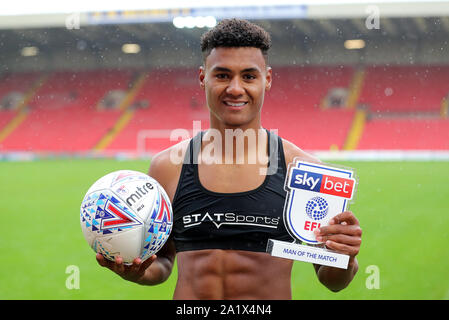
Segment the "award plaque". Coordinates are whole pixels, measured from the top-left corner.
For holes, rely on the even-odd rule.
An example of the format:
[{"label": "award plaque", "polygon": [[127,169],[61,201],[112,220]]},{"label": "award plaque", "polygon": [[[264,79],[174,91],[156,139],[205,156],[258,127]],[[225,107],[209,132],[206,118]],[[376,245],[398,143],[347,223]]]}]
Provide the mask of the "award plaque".
[{"label": "award plaque", "polygon": [[267,246],[267,252],[273,256],[323,265],[346,269],[349,261],[349,256],[335,252],[325,248],[323,243],[318,242],[313,231],[318,228],[328,225],[329,220],[346,210],[350,201],[355,197],[356,180],[352,169],[336,167],[328,165],[307,162],[296,160],[289,165],[285,183],[287,196],[284,208],[284,223],[288,232],[295,241],[287,242],[269,239]]}]

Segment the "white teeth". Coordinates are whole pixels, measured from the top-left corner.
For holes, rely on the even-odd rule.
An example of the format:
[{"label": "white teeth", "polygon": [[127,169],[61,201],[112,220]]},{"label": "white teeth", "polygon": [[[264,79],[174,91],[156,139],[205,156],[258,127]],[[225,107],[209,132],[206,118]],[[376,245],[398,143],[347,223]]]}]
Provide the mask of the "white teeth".
[{"label": "white teeth", "polygon": [[225,102],[227,105],[231,106],[238,107],[242,106],[246,104],[246,102],[237,103]]}]

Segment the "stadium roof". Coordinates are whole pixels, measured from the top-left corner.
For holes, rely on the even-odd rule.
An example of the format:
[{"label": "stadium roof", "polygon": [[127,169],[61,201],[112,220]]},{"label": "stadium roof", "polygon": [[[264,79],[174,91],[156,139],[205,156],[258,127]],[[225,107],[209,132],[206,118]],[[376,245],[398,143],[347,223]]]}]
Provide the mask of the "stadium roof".
[{"label": "stadium roof", "polygon": [[[182,42],[193,47],[198,46],[200,35],[206,30],[202,28],[176,28],[173,23],[174,17],[193,17],[213,15],[218,19],[231,16],[247,18],[256,21],[271,33],[274,41],[292,41],[301,42],[325,40],[332,40],[388,38],[410,39],[449,38],[449,1],[378,1],[369,5],[360,1],[315,1],[295,1],[300,4],[288,4],[294,1],[284,1],[275,6],[216,6],[211,6],[183,8],[99,12],[82,12],[43,14],[0,16],[0,50],[7,52],[19,52],[23,47],[34,46],[42,49],[51,48],[66,50],[73,47],[90,50],[120,47],[125,43],[137,43],[143,47],[160,46],[162,42]],[[164,1],[167,5],[177,1]],[[227,1],[231,4],[237,1]]]},{"label": "stadium roof", "polygon": [[[81,12],[121,11],[130,10],[143,10],[162,9],[185,8],[235,7],[250,6],[272,6],[289,5],[324,6],[347,5],[370,5],[393,4],[400,4],[413,5],[416,3],[429,2],[420,0],[379,0],[375,1],[369,0],[216,0],[212,2],[208,0],[187,1],[183,0],[166,0],[162,2],[150,2],[138,0],[119,1],[115,0],[98,0],[94,1],[86,0],[81,0],[69,2],[55,2],[52,0],[40,0],[39,2],[26,0],[17,0],[13,2],[0,3],[0,15],[34,15]],[[434,3],[442,3],[447,2],[447,0],[433,0]]]},{"label": "stadium roof", "polygon": [[122,1],[94,1],[82,0],[75,2],[66,2],[56,3],[50,0],[43,0],[36,2],[19,0],[12,2],[0,2],[0,29],[13,29],[59,27],[66,27],[69,19],[77,19],[81,25],[145,23],[164,22],[172,22],[175,17],[182,16],[213,16],[218,19],[230,17],[238,17],[250,19],[329,19],[366,18],[373,14],[378,14],[381,18],[404,17],[437,17],[449,16],[449,1],[445,0],[420,1],[416,0],[380,0],[374,1],[356,0],[344,0],[338,1],[326,0],[305,0],[301,1],[285,0],[274,1],[258,0],[240,0],[214,1],[213,5],[203,0],[192,2],[167,0],[159,4],[144,4],[140,1],[130,0],[124,5]]}]

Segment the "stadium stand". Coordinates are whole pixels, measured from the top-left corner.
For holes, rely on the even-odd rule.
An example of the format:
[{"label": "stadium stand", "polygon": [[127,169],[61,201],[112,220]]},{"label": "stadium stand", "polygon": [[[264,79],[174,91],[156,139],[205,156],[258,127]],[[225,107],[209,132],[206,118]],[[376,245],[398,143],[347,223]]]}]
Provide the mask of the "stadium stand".
[{"label": "stadium stand", "polygon": [[[272,90],[267,95],[263,109],[263,122],[267,129],[279,129],[279,133],[291,141],[310,148],[323,149],[328,150],[331,146],[342,147],[354,111],[346,110],[321,110],[320,105],[328,90],[334,87],[348,87],[352,74],[352,68],[334,67],[287,67],[285,68],[276,68]],[[139,132],[151,128],[154,136],[148,138],[144,145],[151,150],[159,150],[176,142],[168,140],[168,137],[162,138],[158,134],[158,130],[169,130],[178,128],[193,129],[192,121],[200,119],[203,130],[208,126],[208,113],[205,104],[204,95],[199,88],[196,70],[179,68],[175,69],[157,70],[149,74],[147,80],[134,102],[135,106],[145,105],[137,110],[133,119],[130,123],[108,148],[110,150],[131,150],[137,147],[137,136]]]},{"label": "stadium stand", "polygon": [[157,133],[179,128],[193,129],[192,121],[197,120],[201,121],[203,125],[203,129],[208,126],[208,113],[205,103],[204,93],[201,90],[197,78],[197,70],[186,68],[174,68],[176,69],[165,68],[148,72],[144,83],[132,102],[130,106],[134,111],[134,115],[129,123],[107,148],[107,150],[136,150],[139,132],[146,130],[153,130],[145,140],[145,150],[155,152],[176,143],[178,141],[170,141],[168,134],[162,135]]},{"label": "stadium stand", "polygon": [[354,71],[352,67],[290,67],[276,68],[272,89],[266,97],[262,115],[264,124],[267,128],[279,128],[279,134],[288,140],[307,150],[327,150],[331,147],[341,149],[343,145],[355,111],[346,109],[344,105],[335,109],[324,109],[320,107],[324,98],[331,88],[348,88],[352,79]]},{"label": "stadium stand", "polygon": [[0,113],[0,128],[4,128],[16,115],[17,112],[14,110],[1,110]]},{"label": "stadium stand", "polygon": [[[14,96],[14,95],[21,96],[25,95],[26,93],[31,87],[33,83],[38,77],[38,73],[10,73],[3,76],[0,83],[0,104],[2,107],[2,109],[15,109],[16,106],[11,103],[18,102],[18,101],[11,97]],[[10,97],[13,99],[9,99]]]},{"label": "stadium stand", "polygon": [[369,106],[371,112],[380,112],[384,111],[397,112],[410,112],[414,111],[429,112],[439,112],[441,107],[442,99],[448,96],[449,92],[449,66],[377,66],[366,68],[364,84],[360,98],[359,103]]},{"label": "stadium stand", "polygon": [[[24,107],[28,111],[22,122],[0,142],[0,151],[41,151],[68,152],[92,150],[112,130],[118,130],[100,149],[109,151],[135,151],[143,141],[144,150],[154,153],[177,142],[169,140],[169,131],[178,128],[193,129],[193,121],[201,121],[202,129],[207,128],[209,120],[204,95],[198,84],[196,68],[163,68],[137,72],[133,70],[60,71],[49,74]],[[449,120],[440,117],[441,103],[449,91],[449,68],[441,66],[429,67],[411,66],[365,67],[364,76],[357,75],[360,82],[357,104],[367,113],[353,148],[359,149],[448,149]],[[355,68],[348,66],[290,66],[274,68],[273,86],[266,96],[262,114],[264,126],[268,129],[277,129],[280,135],[306,150],[343,149],[351,131],[357,110],[354,105],[348,106],[344,100],[334,107],[324,105],[324,98],[335,88],[350,90],[356,74]],[[0,85],[0,101],[13,92],[26,93],[43,75],[38,73],[7,74]],[[0,133],[17,115],[18,111],[4,108],[0,111]],[[126,111],[127,118],[120,128],[116,129]],[[127,95],[135,82],[139,82],[132,95]],[[121,102],[125,96],[128,100],[126,107]],[[143,133],[144,137],[139,141],[138,136]]]},{"label": "stadium stand", "polygon": [[72,72],[66,71],[56,72],[50,75],[45,82],[35,93],[28,105],[28,116],[17,129],[12,132],[3,142],[0,148],[4,150],[47,151],[88,151],[106,133],[115,122],[120,114],[120,110],[98,110],[98,104],[106,93],[116,89],[127,90],[133,75],[133,71],[103,70],[92,71]]},{"label": "stadium stand", "polygon": [[449,150],[449,121],[446,119],[418,119],[379,119],[367,122],[362,136],[358,146],[359,150],[416,150]]},{"label": "stadium stand", "polygon": [[414,150],[449,150],[449,122],[442,118],[442,106],[449,92],[449,67],[445,66],[377,66],[367,68],[363,87],[359,101],[359,105],[363,105],[367,113],[367,120],[357,149]]},{"label": "stadium stand", "polygon": [[3,142],[24,120],[27,116],[27,104],[46,77],[35,72],[26,72],[24,73],[7,73],[2,76],[0,83],[0,149]]}]

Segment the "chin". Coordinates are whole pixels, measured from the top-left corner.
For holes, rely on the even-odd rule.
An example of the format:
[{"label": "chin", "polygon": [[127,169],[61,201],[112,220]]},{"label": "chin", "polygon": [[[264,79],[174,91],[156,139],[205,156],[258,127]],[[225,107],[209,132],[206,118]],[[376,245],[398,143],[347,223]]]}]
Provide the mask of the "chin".
[{"label": "chin", "polygon": [[224,112],[214,113],[216,112],[211,112],[211,116],[220,124],[229,127],[235,128],[245,126],[249,126],[253,123],[257,122],[260,118],[260,114],[255,114],[252,112],[247,112],[250,110],[246,110],[243,112],[239,111],[235,112],[229,112],[229,110],[225,110]]},{"label": "chin", "polygon": [[227,119],[223,119],[223,124],[230,127],[238,127],[247,126],[251,124],[254,120],[255,119],[244,119],[237,117],[228,117]]}]

